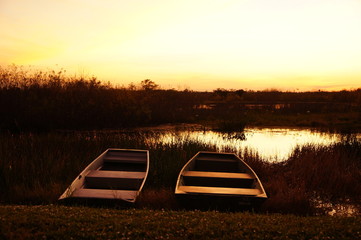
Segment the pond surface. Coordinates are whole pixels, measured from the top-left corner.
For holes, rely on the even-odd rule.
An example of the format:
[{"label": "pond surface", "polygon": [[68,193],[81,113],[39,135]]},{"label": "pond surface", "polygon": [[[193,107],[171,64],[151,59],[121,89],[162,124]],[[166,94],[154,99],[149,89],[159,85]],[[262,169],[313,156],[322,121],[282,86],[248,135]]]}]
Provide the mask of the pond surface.
[{"label": "pond surface", "polygon": [[[224,133],[207,130],[172,130],[162,131],[162,134],[158,135],[156,139],[149,139],[152,141],[166,143],[177,143],[181,144],[187,141],[193,141],[214,147],[219,151],[232,151],[238,154],[247,151],[257,154],[265,160],[271,162],[278,162],[286,160],[296,147],[301,147],[306,145],[325,146],[339,142],[352,136],[337,133],[328,133],[316,131],[309,129],[270,128],[247,128],[244,133]],[[361,139],[361,133],[351,135],[354,137]]]}]

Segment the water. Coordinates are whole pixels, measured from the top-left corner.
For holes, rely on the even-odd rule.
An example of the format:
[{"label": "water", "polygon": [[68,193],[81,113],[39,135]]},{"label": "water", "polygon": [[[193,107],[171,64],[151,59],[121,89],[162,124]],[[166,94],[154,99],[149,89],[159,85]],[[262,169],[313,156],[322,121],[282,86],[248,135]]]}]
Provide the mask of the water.
[{"label": "water", "polygon": [[[342,141],[345,137],[345,135],[336,133],[328,133],[316,131],[309,129],[269,128],[247,128],[244,133],[222,133],[208,130],[204,131],[205,130],[170,130],[164,131],[154,139],[149,139],[150,142],[175,143],[181,144],[187,141],[194,141],[214,147],[219,151],[231,151],[240,154],[245,151],[251,152],[258,155],[265,160],[271,162],[278,162],[287,160],[290,155],[296,147],[301,147],[309,144],[319,146],[327,146]],[[361,134],[354,134],[355,137],[361,139]]]},{"label": "water", "polygon": [[[149,134],[146,141],[151,146],[158,143],[183,146],[181,145],[191,142],[202,143],[206,148],[210,147],[222,152],[233,152],[242,156],[244,152],[251,152],[251,155],[257,155],[266,161],[271,162],[279,162],[288,160],[295,148],[310,145],[314,147],[319,147],[328,146],[346,140],[361,140],[361,133],[345,134],[326,132],[322,132],[305,128],[248,128],[242,133],[232,132],[234,133],[224,133],[207,130],[203,130],[200,128],[193,128],[191,131],[188,127],[181,129],[168,127],[165,129],[147,129],[147,131],[156,132],[156,134]],[[333,216],[353,216],[359,214],[359,207],[352,202],[348,200],[338,203],[331,202],[319,196],[311,200],[312,204],[321,212]],[[200,151],[207,149],[198,149]]]}]

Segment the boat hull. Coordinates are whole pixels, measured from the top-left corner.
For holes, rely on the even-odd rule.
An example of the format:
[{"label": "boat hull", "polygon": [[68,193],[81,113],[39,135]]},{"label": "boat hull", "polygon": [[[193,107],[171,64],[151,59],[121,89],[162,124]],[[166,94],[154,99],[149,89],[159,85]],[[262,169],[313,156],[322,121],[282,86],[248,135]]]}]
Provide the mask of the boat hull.
[{"label": "boat hull", "polygon": [[179,174],[175,191],[176,196],[180,203],[184,207],[193,207],[205,209],[209,208],[226,209],[239,209],[253,207],[257,207],[268,198],[266,193],[256,173],[241,159],[237,155],[229,153],[198,152],[194,157],[190,159],[182,169]]},{"label": "boat hull", "polygon": [[121,202],[130,204],[134,203],[143,187],[147,177],[149,169],[149,152],[146,150],[120,149],[107,149],[84,169],[75,179],[72,183],[58,199],[64,202],[87,202],[91,203],[106,202],[110,203],[117,202]]}]

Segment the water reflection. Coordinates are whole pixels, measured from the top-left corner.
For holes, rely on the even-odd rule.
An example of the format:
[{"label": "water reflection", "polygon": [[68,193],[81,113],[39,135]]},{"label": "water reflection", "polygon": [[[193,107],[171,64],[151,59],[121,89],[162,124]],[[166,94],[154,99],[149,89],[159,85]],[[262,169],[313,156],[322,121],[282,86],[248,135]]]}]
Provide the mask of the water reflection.
[{"label": "water reflection", "polygon": [[[159,142],[166,144],[182,144],[191,141],[198,142],[210,146],[215,147],[217,151],[232,151],[241,155],[246,151],[257,154],[265,160],[271,162],[277,162],[286,160],[297,146],[304,146],[310,144],[320,146],[325,146],[342,141],[345,137],[343,135],[336,133],[326,133],[314,131],[307,129],[266,128],[249,128],[243,133],[223,133],[211,131],[203,131],[199,130],[189,131],[184,130],[178,131],[166,131],[159,135],[157,135],[157,139],[150,139],[150,141]],[[356,137],[360,138],[361,134],[357,134]]]}]

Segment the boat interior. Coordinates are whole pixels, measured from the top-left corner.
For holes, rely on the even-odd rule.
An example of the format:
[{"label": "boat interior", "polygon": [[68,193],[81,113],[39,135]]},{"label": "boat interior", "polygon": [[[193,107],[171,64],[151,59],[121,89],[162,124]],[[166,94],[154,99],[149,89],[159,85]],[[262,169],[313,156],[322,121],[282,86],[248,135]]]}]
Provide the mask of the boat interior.
[{"label": "boat interior", "polygon": [[136,152],[132,151],[116,150],[108,150],[103,157],[103,164],[98,169],[90,170],[84,177],[84,184],[82,188],[77,189],[73,192],[72,197],[79,198],[94,198],[117,199],[122,199],[126,201],[134,201],[142,185],[147,172],[147,151],[142,151]]},{"label": "boat interior", "polygon": [[257,187],[258,182],[256,177],[252,171],[233,154],[219,154],[203,152],[199,152],[189,163],[183,170],[178,188],[176,193],[210,194],[229,195],[242,195],[253,196],[261,194],[261,190]]}]

